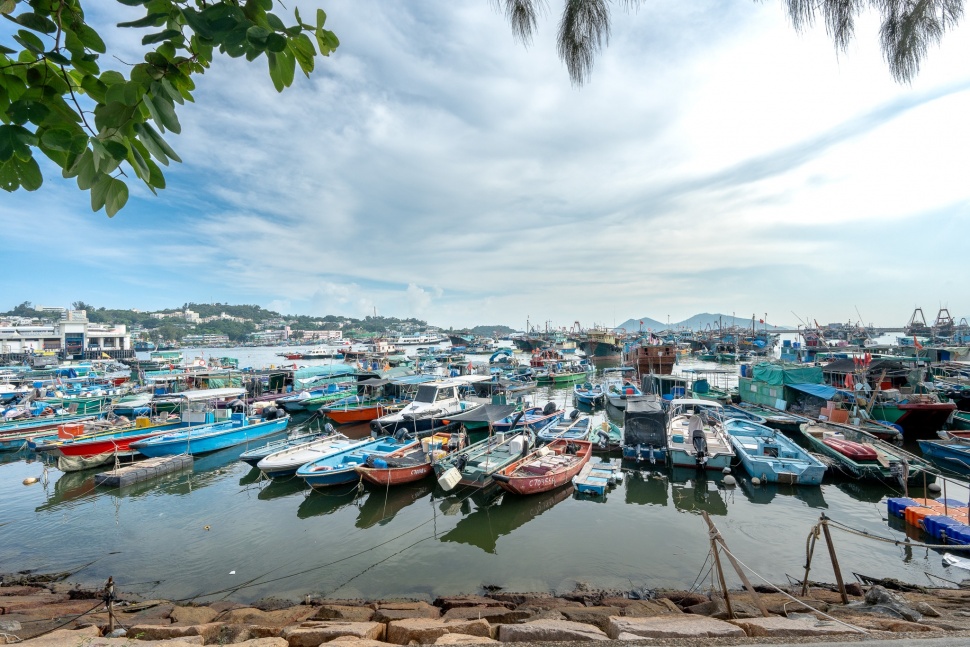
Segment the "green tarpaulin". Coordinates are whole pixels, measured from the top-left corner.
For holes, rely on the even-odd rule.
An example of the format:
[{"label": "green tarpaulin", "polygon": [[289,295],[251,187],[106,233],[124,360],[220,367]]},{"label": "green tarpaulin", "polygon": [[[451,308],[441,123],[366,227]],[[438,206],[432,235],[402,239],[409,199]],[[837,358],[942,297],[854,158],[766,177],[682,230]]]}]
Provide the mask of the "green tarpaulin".
[{"label": "green tarpaulin", "polygon": [[821,384],[823,380],[822,368],[813,366],[800,366],[776,364],[767,362],[763,362],[753,366],[753,379],[759,381],[776,386],[795,384]]}]

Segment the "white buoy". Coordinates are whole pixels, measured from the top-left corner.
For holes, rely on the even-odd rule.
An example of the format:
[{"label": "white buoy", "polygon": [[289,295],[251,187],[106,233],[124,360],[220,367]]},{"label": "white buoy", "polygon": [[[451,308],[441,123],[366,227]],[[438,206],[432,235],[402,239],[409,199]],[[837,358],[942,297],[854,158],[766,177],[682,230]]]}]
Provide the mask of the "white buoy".
[{"label": "white buoy", "polygon": [[752,485],[757,486],[761,485],[761,480],[757,477],[753,477],[751,480]]},{"label": "white buoy", "polygon": [[23,480],[23,485],[30,485],[38,482],[40,480],[36,477],[28,477]]},{"label": "white buoy", "polygon": [[729,474],[731,474],[731,470],[732,471],[730,467],[725,467],[722,469],[722,473],[726,475]]},{"label": "white buoy", "polygon": [[937,483],[932,483],[927,486],[928,491],[935,493],[940,493],[942,490],[941,486]]},{"label": "white buoy", "polygon": [[723,480],[724,485],[727,486],[732,486],[732,487],[736,485],[736,480],[733,476],[729,475],[726,475]]}]

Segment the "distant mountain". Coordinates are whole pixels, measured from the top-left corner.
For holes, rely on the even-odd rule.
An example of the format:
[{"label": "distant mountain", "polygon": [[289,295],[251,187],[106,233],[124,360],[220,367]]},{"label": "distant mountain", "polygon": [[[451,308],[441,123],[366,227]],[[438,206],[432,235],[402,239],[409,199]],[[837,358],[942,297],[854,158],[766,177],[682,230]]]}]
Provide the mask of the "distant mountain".
[{"label": "distant mountain", "polygon": [[[647,330],[682,329],[701,330],[709,328],[728,327],[734,325],[745,327],[751,327],[751,319],[738,317],[716,313],[702,313],[693,316],[683,321],[667,324],[648,317],[637,319],[629,319],[617,327],[630,331]],[[764,326],[760,319],[755,322],[756,327],[761,330]],[[768,330],[787,327],[783,325],[779,326],[767,325]]]}]

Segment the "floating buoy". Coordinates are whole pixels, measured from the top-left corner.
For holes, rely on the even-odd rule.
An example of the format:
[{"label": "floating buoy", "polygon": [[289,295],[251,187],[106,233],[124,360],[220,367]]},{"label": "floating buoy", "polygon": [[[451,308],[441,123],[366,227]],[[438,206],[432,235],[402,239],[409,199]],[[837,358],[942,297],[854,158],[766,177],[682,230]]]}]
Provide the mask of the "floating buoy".
[{"label": "floating buoy", "polygon": [[751,480],[752,485],[757,486],[761,485],[761,480],[757,477],[753,477]]},{"label": "floating buoy", "polygon": [[210,526],[209,525],[205,525],[204,528],[205,531],[209,531],[210,530]]},{"label": "floating buoy", "polygon": [[731,470],[732,471],[730,467],[725,467],[722,469],[722,473],[726,475],[731,474]]},{"label": "floating buoy", "polygon": [[927,488],[930,492],[937,493],[941,492],[942,488],[941,487],[938,483],[932,483],[927,486]]},{"label": "floating buoy", "polygon": [[36,477],[28,477],[23,480],[23,485],[30,485],[38,482],[40,480]]},{"label": "floating buoy", "polygon": [[733,476],[729,475],[726,475],[723,480],[724,485],[729,486],[735,486],[736,484],[736,480]]}]

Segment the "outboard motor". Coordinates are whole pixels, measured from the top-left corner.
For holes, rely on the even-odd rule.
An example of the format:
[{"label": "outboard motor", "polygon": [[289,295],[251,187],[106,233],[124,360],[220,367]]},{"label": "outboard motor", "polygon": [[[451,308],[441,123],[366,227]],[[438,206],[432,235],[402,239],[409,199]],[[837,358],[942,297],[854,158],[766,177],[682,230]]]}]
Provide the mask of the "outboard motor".
[{"label": "outboard motor", "polygon": [[610,439],[608,433],[601,429],[597,431],[598,442],[597,445],[600,449],[605,449],[608,447]]},{"label": "outboard motor", "polygon": [[542,410],[542,415],[549,415],[557,410],[557,405],[551,401],[546,404]]},{"label": "outboard motor", "polygon": [[467,464],[467,455],[461,454],[454,460],[453,466],[459,471],[463,470]]},{"label": "outboard motor", "polygon": [[696,463],[698,468],[702,468],[706,465],[707,459],[707,445],[703,420],[700,415],[695,414],[689,419],[688,430],[691,436],[691,442],[695,452]]},{"label": "outboard motor", "polygon": [[570,412],[569,417],[570,420],[575,420],[579,417],[580,413],[578,409],[574,409]]},{"label": "outboard motor", "polygon": [[393,437],[396,442],[401,443],[404,441],[407,436],[408,432],[406,428],[402,427],[394,431]]},{"label": "outboard motor", "polygon": [[331,435],[335,433],[335,429],[333,425],[329,422],[324,425],[324,431],[327,435]]},{"label": "outboard motor", "polygon": [[227,404],[231,412],[236,413],[244,413],[246,409],[246,403],[239,399],[235,399]]},{"label": "outboard motor", "polygon": [[282,416],[282,412],[274,406],[269,406],[264,408],[262,412],[262,416],[264,420],[274,420]]}]

